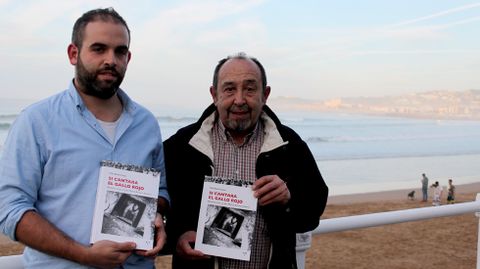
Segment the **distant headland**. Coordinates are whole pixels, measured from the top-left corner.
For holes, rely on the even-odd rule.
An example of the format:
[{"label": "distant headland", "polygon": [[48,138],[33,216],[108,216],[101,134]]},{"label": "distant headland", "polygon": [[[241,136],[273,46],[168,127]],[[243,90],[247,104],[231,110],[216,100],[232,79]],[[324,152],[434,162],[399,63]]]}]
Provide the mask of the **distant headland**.
[{"label": "distant headland", "polygon": [[440,91],[432,91],[420,93],[414,93],[395,96],[373,97],[358,97],[338,98],[327,100],[309,100],[292,97],[275,97],[268,100],[270,105],[282,110],[315,111],[334,112],[358,114],[358,113],[371,115],[386,116],[411,117],[418,118],[443,119],[480,120],[480,90],[452,91],[442,90]]}]

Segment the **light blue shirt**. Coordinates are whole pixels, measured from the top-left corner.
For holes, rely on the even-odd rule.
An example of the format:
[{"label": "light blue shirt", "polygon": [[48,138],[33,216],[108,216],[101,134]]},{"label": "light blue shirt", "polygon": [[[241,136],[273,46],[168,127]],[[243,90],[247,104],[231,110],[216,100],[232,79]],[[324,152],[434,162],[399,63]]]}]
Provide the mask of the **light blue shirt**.
[{"label": "light blue shirt", "polygon": [[[0,230],[14,241],[16,225],[27,210],[35,210],[59,229],[79,243],[89,245],[91,227],[100,163],[102,159],[160,169],[161,173],[159,195],[169,201],[166,185],[162,140],[159,126],[155,117],[147,110],[131,100],[122,90],[117,91],[125,108],[118,124],[115,139],[112,143],[92,113],[87,109],[72,82],[69,88],[62,92],[28,107],[17,117],[9,132],[0,161]],[[23,256],[26,268],[87,268],[78,264],[42,253],[27,247]],[[144,266],[134,268],[152,268],[154,262],[137,256],[131,256],[130,260],[140,259]]]}]

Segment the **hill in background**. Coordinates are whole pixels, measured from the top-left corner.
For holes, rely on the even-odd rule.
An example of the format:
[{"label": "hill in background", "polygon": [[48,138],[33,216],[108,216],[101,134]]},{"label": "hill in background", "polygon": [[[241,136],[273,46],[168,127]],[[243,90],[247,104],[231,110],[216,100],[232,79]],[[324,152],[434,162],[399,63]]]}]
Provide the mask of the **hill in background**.
[{"label": "hill in background", "polygon": [[480,90],[469,90],[465,91],[433,91],[421,93],[415,93],[396,96],[372,97],[342,98],[338,98],[327,100],[309,100],[292,97],[277,97],[269,99],[269,105],[281,110],[316,111],[351,113],[360,113],[364,114],[392,116],[445,119],[455,119],[480,120]]}]

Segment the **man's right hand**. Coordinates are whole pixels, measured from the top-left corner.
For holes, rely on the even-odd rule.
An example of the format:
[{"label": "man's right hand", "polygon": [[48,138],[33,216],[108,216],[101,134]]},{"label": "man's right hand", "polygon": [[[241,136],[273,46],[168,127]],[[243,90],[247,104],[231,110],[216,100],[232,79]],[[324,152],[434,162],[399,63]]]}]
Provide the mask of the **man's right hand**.
[{"label": "man's right hand", "polygon": [[18,224],[16,230],[16,238],[24,244],[38,250],[51,255],[74,261],[75,262],[100,268],[113,268],[123,263],[135,250],[136,244],[132,242],[118,243],[106,240],[99,241],[90,246],[86,246],[75,241],[58,229],[35,211],[31,210],[24,213]]},{"label": "man's right hand", "polygon": [[99,268],[114,268],[122,264],[135,250],[136,244],[132,242],[117,243],[112,241],[103,240],[97,242],[87,249],[84,263]]},{"label": "man's right hand", "polygon": [[210,256],[206,255],[200,251],[192,249],[193,244],[195,243],[196,233],[195,231],[187,231],[179,237],[176,247],[176,251],[180,257],[184,258],[185,259],[203,259],[210,258]]}]

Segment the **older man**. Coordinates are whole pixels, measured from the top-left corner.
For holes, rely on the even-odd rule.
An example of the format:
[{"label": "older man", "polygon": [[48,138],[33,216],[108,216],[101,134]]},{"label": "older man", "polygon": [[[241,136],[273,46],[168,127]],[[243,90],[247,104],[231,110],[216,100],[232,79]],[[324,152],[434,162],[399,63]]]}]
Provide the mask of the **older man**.
[{"label": "older man", "polygon": [[[220,60],[214,71],[213,84],[209,89],[214,103],[208,107],[197,122],[181,129],[164,143],[168,186],[171,197],[172,210],[167,222],[167,232],[169,240],[175,247],[173,258],[173,268],[225,268],[296,268],[295,249],[296,238],[295,234],[312,230],[317,226],[327,201],[328,189],[318,169],[314,158],[305,142],[291,129],[283,125],[266,104],[271,89],[267,84],[265,70],[257,59],[241,53]],[[245,261],[207,256],[192,247],[195,240],[203,183],[205,175],[254,180],[253,190],[259,204],[254,231],[250,261]]]}]

